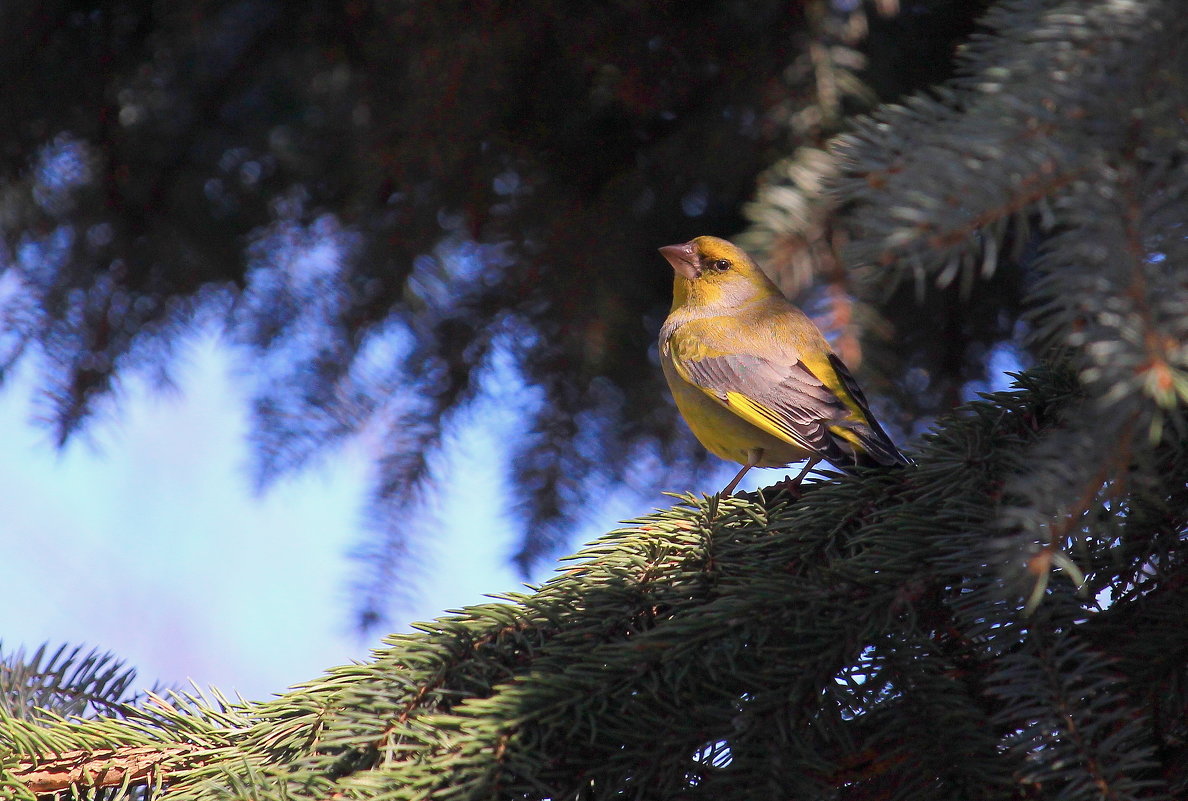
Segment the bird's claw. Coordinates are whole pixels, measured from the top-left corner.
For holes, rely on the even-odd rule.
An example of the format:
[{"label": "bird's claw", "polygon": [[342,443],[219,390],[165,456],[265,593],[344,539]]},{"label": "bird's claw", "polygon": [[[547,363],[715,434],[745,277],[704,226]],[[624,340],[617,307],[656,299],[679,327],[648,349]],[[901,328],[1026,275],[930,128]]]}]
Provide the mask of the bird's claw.
[{"label": "bird's claw", "polygon": [[786,474],[784,479],[771,485],[768,489],[772,490],[777,495],[782,492],[786,492],[794,499],[799,499],[802,493],[801,486],[803,476],[795,480],[791,476]]}]

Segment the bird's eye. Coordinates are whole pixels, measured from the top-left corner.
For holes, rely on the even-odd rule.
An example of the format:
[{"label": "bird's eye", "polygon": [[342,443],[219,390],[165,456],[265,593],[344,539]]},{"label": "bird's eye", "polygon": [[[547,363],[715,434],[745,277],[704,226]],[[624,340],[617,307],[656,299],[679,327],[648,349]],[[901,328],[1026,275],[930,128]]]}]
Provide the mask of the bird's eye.
[{"label": "bird's eye", "polygon": [[727,270],[730,266],[729,260],[725,259],[719,259],[713,262],[713,266],[716,270],[721,271]]}]

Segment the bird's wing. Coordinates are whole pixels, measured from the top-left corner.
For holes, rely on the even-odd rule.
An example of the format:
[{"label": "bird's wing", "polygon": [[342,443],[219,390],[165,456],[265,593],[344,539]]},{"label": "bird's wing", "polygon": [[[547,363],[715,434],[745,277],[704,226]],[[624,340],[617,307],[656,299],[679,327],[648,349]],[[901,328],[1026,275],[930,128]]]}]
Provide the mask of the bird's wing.
[{"label": "bird's wing", "polygon": [[669,341],[669,353],[678,374],[748,422],[778,438],[814,452],[838,466],[869,462],[889,464],[905,460],[869,413],[863,396],[846,368],[834,354],[814,361],[811,366],[784,347],[778,361],[748,353],[732,353],[721,338],[731,333],[719,326],[688,326],[675,331]]},{"label": "bird's wing", "polygon": [[723,353],[677,331],[670,341],[670,355],[677,372],[684,380],[692,384],[748,422],[776,437],[815,453],[834,463],[852,461],[830,429],[830,424],[850,417],[850,410],[832,391],[799,360],[785,364],[749,354]]}]

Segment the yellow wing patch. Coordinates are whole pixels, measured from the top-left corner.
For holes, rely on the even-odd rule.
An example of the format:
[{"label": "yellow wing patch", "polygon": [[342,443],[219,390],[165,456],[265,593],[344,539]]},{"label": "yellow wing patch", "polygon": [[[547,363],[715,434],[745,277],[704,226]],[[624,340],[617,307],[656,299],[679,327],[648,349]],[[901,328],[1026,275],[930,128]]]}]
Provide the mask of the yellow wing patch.
[{"label": "yellow wing patch", "polygon": [[858,448],[863,448],[864,444],[860,437],[849,427],[832,425],[827,429],[835,436],[845,440]]},{"label": "yellow wing patch", "polygon": [[[782,424],[778,415],[767,407],[737,392],[726,392],[727,403],[732,410],[748,422],[785,441],[803,447],[809,447],[793,430]],[[826,428],[835,436],[857,447],[862,447],[862,440],[850,427],[838,425],[830,425]],[[713,397],[719,397],[714,393],[704,390]]]},{"label": "yellow wing patch", "polygon": [[[746,421],[783,441],[802,447],[811,448],[808,444],[792,430],[782,423],[778,414],[767,407],[738,392],[726,392],[725,396],[728,407]],[[713,397],[720,398],[717,394],[710,391],[704,390]]]}]

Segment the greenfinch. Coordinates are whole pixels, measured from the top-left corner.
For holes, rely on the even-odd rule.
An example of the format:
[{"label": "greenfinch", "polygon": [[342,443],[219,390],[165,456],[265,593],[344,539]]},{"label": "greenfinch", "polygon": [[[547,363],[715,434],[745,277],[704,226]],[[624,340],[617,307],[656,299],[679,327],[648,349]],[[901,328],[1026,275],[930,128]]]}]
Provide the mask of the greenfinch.
[{"label": "greenfinch", "polygon": [[703,446],[716,456],[743,466],[721,494],[728,496],[751,467],[781,467],[806,459],[795,485],[823,458],[841,469],[872,465],[909,464],[873,416],[855,380],[812,321],[787,300],[745,252],[726,240],[702,235],[686,243],[658,249],[675,271],[672,307],[659,335],[661,366],[681,415]]}]

